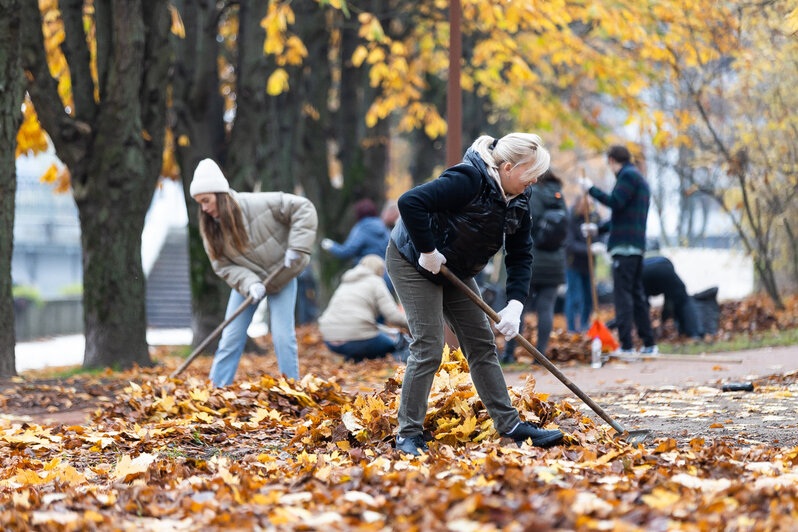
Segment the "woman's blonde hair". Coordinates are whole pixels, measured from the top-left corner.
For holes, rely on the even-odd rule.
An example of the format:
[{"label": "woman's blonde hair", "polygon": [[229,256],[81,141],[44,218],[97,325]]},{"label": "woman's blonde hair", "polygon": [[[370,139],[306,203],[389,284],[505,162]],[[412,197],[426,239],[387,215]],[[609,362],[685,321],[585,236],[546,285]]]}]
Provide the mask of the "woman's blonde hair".
[{"label": "woman's blonde hair", "polygon": [[376,275],[381,276],[383,275],[385,266],[384,259],[378,255],[374,254],[368,254],[361,258],[357,265],[363,266],[375,273]]},{"label": "woman's blonde hair", "polygon": [[248,247],[249,238],[244,223],[241,208],[229,193],[215,193],[217,209],[217,219],[201,210],[199,214],[199,220],[200,232],[208,247],[210,258],[215,260],[225,255],[224,251],[229,241],[233,247],[243,254]]},{"label": "woman's blonde hair", "polygon": [[543,147],[541,138],[537,134],[514,132],[497,139],[487,135],[481,136],[474,141],[471,148],[478,153],[484,162],[490,175],[495,179],[499,180],[498,166],[505,161],[511,163],[513,167],[530,162],[534,162],[522,177],[522,183],[530,184],[546,172],[550,164],[550,153]]}]

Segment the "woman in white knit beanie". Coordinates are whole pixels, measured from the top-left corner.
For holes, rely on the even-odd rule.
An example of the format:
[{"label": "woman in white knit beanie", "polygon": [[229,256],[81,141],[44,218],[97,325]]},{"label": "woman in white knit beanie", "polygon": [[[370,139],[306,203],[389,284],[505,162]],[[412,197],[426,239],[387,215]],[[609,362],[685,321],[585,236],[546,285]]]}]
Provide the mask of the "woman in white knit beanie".
[{"label": "woman in white knit beanie", "polygon": [[[199,222],[204,245],[214,271],[232,287],[226,313],[228,317],[251,295],[254,301],[224,329],[209,376],[215,387],[232,383],[247,338],[246,332],[260,300],[268,294],[270,310],[270,329],[280,371],[288,378],[299,379],[299,372],[294,317],[297,289],[296,277],[307,266],[316,235],[317,219],[315,208],[309,200],[295,195],[280,192],[238,193],[232,190],[218,165],[212,159],[203,159],[196,167],[189,193],[200,205]],[[267,287],[262,281],[279,270]]]}]

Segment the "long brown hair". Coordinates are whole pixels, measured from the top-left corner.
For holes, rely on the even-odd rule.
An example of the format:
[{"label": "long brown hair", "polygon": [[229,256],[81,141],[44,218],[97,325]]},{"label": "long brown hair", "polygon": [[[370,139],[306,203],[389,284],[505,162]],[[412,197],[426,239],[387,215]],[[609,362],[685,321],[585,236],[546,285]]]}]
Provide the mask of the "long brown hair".
[{"label": "long brown hair", "polygon": [[244,223],[241,209],[237,202],[227,193],[215,193],[218,218],[214,218],[200,209],[199,216],[200,231],[208,246],[210,258],[215,260],[223,256],[229,239],[235,249],[243,254],[247,250],[249,238]]}]

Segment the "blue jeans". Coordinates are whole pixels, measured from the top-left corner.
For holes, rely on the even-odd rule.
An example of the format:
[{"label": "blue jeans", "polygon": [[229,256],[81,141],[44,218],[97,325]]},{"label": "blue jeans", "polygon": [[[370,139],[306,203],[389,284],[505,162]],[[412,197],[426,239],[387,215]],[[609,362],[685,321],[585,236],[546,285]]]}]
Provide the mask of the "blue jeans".
[{"label": "blue jeans", "polygon": [[366,359],[371,359],[383,357],[388,353],[393,353],[397,348],[398,341],[387,334],[383,333],[379,333],[378,335],[370,339],[351,341],[336,343],[325,342],[325,345],[333,352],[343,355],[346,360],[358,361]]},{"label": "blue jeans", "polygon": [[[297,280],[293,279],[279,292],[268,295],[270,329],[280,372],[288,378],[298,380],[299,374],[294,315],[297,292]],[[257,308],[257,304],[251,304],[224,329],[215,355],[210,373],[210,379],[214,386],[221,387],[232,383],[247,339],[247,329]],[[232,289],[225,315],[230,316],[244,301],[245,297]]]},{"label": "blue jeans", "polygon": [[[584,274],[576,270],[570,269],[566,269],[566,275],[567,287],[564,310],[566,317],[568,331],[575,332],[584,332],[588,330],[590,316],[593,306],[589,274]],[[576,325],[576,318],[579,317],[579,326]]]}]

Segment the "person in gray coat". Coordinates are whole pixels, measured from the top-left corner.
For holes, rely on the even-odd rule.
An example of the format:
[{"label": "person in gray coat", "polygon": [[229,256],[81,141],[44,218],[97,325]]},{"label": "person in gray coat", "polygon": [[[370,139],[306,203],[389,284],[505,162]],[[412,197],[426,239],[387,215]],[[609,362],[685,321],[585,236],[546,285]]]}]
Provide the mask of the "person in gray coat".
[{"label": "person in gray coat", "polygon": [[[537,313],[538,331],[536,347],[545,356],[553,324],[554,309],[559,285],[565,284],[565,252],[564,243],[567,232],[568,214],[562,191],[562,181],[549,169],[530,190],[529,211],[533,244],[532,255],[532,271],[529,295],[526,300],[521,318],[521,329],[524,325],[524,314],[533,310]],[[508,340],[500,362],[509,363],[514,361],[516,344],[515,340]]]}]

